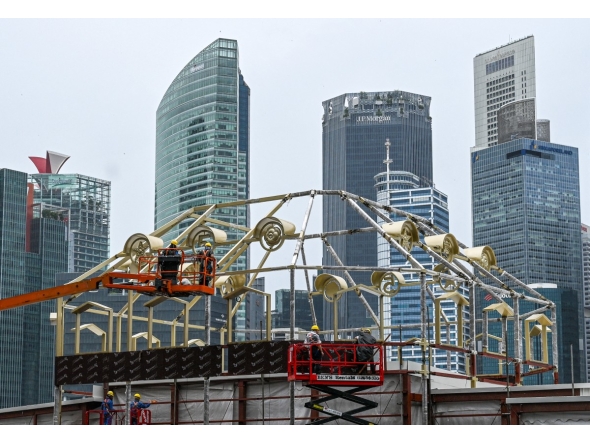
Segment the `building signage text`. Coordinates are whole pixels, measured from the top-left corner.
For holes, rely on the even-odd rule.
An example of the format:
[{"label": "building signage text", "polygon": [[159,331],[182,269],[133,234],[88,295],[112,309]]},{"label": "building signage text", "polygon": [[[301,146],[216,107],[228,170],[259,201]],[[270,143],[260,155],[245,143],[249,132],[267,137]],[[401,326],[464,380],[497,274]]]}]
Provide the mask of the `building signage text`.
[{"label": "building signage text", "polygon": [[196,72],[201,70],[204,69],[204,63],[201,64],[192,66],[190,69],[190,73]]},{"label": "building signage text", "polygon": [[569,155],[573,155],[573,151],[569,150],[565,150],[560,148],[548,147],[540,145],[535,146],[540,150],[552,152],[556,153]]},{"label": "building signage text", "polygon": [[485,63],[488,63],[499,60],[508,56],[515,54],[515,50],[510,50],[512,51],[507,51],[503,53],[499,53],[495,56],[487,59],[485,59]]},{"label": "building signage text", "polygon": [[391,122],[391,116],[357,116],[356,121],[358,123],[378,123]]},{"label": "building signage text", "polygon": [[343,381],[379,381],[380,379],[379,375],[341,375],[325,374],[317,375],[317,380]]}]

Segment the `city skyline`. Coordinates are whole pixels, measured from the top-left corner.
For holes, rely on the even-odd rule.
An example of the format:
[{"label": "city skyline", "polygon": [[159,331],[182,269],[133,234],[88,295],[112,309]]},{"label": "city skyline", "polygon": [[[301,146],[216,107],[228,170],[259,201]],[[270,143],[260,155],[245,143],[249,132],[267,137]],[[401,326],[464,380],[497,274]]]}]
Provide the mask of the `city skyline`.
[{"label": "city skyline", "polygon": [[[154,118],[159,100],[180,66],[217,37],[234,38],[240,42],[241,64],[256,99],[252,102],[251,127],[252,177],[250,197],[321,188],[321,102],[342,92],[364,88],[375,91],[397,88],[432,96],[434,183],[448,195],[452,218],[450,231],[468,245],[471,238],[469,202],[469,148],[474,142],[472,57],[528,35],[535,36],[537,92],[544,100],[538,104],[538,116],[551,118],[552,140],[580,148],[580,171],[590,165],[586,135],[581,131],[588,112],[583,106],[589,93],[582,89],[586,60],[577,58],[588,46],[587,20],[552,20],[549,27],[546,20],[325,20],[186,20],[140,21],[79,20],[3,21],[1,50],[6,64],[2,77],[4,102],[2,121],[5,127],[0,144],[5,159],[3,167],[33,173],[33,166],[24,153],[46,150],[64,152],[73,156],[62,170],[103,178],[112,182],[111,252],[117,250],[132,233],[153,231],[153,198],[141,190],[154,184]],[[406,39],[404,33],[445,29],[446,34],[438,38]],[[582,222],[590,220],[590,201],[584,193],[588,178],[581,176]],[[36,110],[47,110],[32,131],[23,117]],[[370,48],[356,37],[374,27],[375,35]],[[568,72],[568,82],[553,82],[564,66],[577,66]],[[155,25],[169,30],[169,38],[161,39],[151,35]],[[268,292],[285,286],[267,279]],[[321,221],[310,219],[310,225],[321,232]],[[459,35],[474,34],[459,47]],[[343,49],[348,47],[356,52],[352,60]],[[392,52],[386,41],[400,41]],[[319,249],[306,251],[307,255],[321,256]],[[72,33],[81,36],[74,42],[69,37]],[[339,39],[322,39],[335,33]],[[274,54],[272,63],[268,63],[268,54]],[[196,33],[191,23],[199,25]],[[31,70],[30,60],[37,61]]]}]

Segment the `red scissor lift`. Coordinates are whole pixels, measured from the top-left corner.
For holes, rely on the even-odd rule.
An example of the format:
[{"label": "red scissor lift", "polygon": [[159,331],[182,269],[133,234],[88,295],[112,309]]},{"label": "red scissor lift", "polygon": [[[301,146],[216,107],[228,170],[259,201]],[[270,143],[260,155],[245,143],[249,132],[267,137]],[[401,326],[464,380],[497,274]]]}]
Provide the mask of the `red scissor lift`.
[{"label": "red scissor lift", "polygon": [[[311,354],[311,347],[318,347],[317,345],[296,343],[289,346],[288,363],[288,381],[301,381],[308,387],[328,394],[329,395],[306,403],[305,407],[327,414],[328,418],[321,418],[310,423],[316,425],[323,424],[340,419],[363,425],[372,425],[373,423],[353,415],[379,406],[376,402],[370,401],[353,394],[368,387],[381,386],[384,380],[384,359],[383,346],[379,344],[333,343],[322,343],[321,348],[324,353],[321,360],[313,360]],[[321,404],[337,398],[341,398],[362,405],[360,407],[344,412],[331,409]],[[373,361],[362,361],[358,359],[360,346],[364,348],[364,354],[370,351]],[[350,388],[342,391],[342,386]]]}]

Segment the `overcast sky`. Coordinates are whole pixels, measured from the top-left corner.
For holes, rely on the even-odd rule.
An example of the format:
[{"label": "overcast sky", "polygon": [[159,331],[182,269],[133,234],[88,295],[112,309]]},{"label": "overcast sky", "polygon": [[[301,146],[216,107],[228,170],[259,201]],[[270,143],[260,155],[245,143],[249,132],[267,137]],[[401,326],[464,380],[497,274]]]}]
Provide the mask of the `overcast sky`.
[{"label": "overcast sky", "polygon": [[[590,20],[458,19],[72,19],[3,19],[0,23],[0,167],[32,173],[37,171],[28,156],[45,156],[46,149],[72,155],[60,172],[82,174],[112,181],[111,255],[121,250],[126,238],[137,232],[149,233],[154,230],[155,112],[164,93],[179,71],[202,49],[220,36],[238,40],[241,70],[251,90],[251,198],[321,188],[321,102],[346,92],[402,90],[432,97],[434,172],[435,186],[449,196],[451,231],[462,242],[471,246],[470,147],[474,146],[473,56],[529,35],[535,36],[538,117],[551,120],[551,142],[579,147],[582,222],[590,223],[590,197],[588,192],[590,97],[587,78],[590,71]],[[291,204],[282,216],[301,227],[307,200]],[[321,201],[316,201],[308,231],[321,232]],[[307,248],[308,263],[321,264],[320,244]],[[288,287],[288,280],[268,277],[267,291]],[[282,264],[289,263],[295,244],[286,244]],[[253,222],[263,211],[254,210]]]}]

